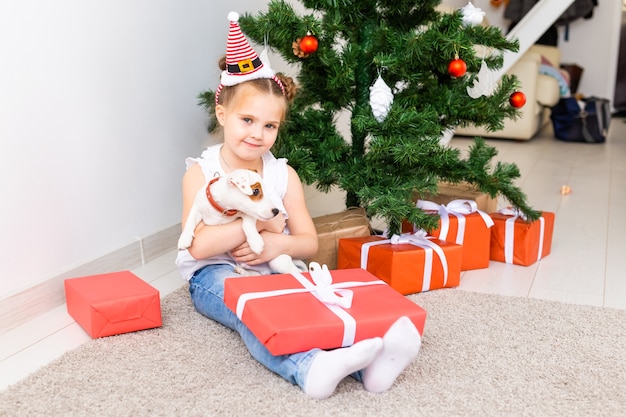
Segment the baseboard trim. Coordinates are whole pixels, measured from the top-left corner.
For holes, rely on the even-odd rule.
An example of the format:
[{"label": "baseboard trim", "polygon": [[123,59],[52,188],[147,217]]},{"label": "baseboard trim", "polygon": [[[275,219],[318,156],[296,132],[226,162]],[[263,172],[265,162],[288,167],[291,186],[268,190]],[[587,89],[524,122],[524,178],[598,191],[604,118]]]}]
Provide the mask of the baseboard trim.
[{"label": "baseboard trim", "polygon": [[25,323],[65,303],[64,280],[69,278],[100,274],[124,270],[130,270],[141,266],[172,250],[175,246],[182,226],[177,224],[117,250],[111,253],[35,285],[29,288],[0,300],[0,335]]}]

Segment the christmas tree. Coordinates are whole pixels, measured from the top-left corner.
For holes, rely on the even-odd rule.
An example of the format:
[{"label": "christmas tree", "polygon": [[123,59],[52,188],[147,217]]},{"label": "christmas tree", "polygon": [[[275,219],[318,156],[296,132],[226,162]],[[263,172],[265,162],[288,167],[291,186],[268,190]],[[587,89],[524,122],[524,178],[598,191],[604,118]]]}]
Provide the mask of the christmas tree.
[{"label": "christmas tree", "polygon": [[[369,214],[383,217],[390,234],[400,232],[403,219],[427,230],[435,226],[437,220],[414,206],[416,199],[437,192],[439,182],[467,182],[493,197],[500,194],[533,221],[540,214],[527,205],[525,195],[513,182],[521,173],[514,163],[491,163],[498,151],[477,137],[464,158],[460,152],[441,143],[442,134],[450,129],[472,123],[493,130],[502,129],[505,118],[516,118],[519,110],[510,104],[510,97],[521,87],[514,76],[505,75],[497,82],[489,80],[491,73],[502,66],[504,50],[518,51],[517,40],[507,40],[498,28],[472,24],[472,6],[446,14],[436,11],[439,0],[301,0],[308,12],[300,16],[290,4],[280,0],[271,0],[267,10],[255,16],[243,15],[238,22],[248,37],[280,54],[287,62],[299,66],[297,78],[299,92],[282,127],[273,152],[277,157],[286,157],[305,183],[312,184],[325,193],[335,184],[347,193],[346,205],[365,207]],[[214,91],[205,91],[200,97],[209,114],[213,113]],[[348,112],[350,125],[342,130],[337,120]]]}]

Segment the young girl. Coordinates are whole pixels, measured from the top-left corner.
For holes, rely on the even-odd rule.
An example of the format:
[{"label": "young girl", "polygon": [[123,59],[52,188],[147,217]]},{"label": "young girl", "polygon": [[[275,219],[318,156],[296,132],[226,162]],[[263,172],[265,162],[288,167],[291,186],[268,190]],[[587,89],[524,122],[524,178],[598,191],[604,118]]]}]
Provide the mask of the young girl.
[{"label": "young girl", "polygon": [[282,159],[276,159],[270,152],[286,114],[289,101],[293,98],[295,87],[291,78],[275,73],[258,58],[239,29],[236,13],[228,15],[231,20],[226,59],[221,63],[222,77],[216,95],[215,117],[223,130],[223,143],[207,148],[199,159],[187,159],[188,169],[183,178],[183,220],[184,224],[197,192],[211,178],[239,168],[254,169],[263,176],[264,192],[270,195],[282,212],[271,220],[256,223],[265,243],[263,252],[259,255],[252,252],[245,241],[240,219],[223,225],[209,226],[199,223],[191,247],[178,253],[177,266],[190,285],[189,289],[193,303],[198,312],[238,332],[253,357],[269,369],[292,383],[300,386],[307,395],[319,399],[331,396],[340,381],[349,375],[363,382],[366,389],[375,393],[389,389],[397,377],[417,355],[421,342],[419,333],[410,320],[404,317],[395,322],[383,337],[365,340],[348,347],[325,351],[317,349],[289,355],[273,356],[263,345],[223,302],[224,278],[237,276],[233,269],[236,263],[244,264],[265,274],[269,272],[266,262],[280,254],[289,254],[295,259],[305,259],[314,255],[318,248],[316,231],[305,202],[302,184],[296,172]]}]

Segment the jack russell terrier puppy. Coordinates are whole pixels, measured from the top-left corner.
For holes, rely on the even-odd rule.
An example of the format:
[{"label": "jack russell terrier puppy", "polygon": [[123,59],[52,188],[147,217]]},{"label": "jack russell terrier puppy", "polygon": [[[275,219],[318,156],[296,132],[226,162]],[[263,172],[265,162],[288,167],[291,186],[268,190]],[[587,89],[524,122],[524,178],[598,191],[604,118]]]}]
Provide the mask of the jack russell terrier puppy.
[{"label": "jack russell terrier puppy", "polygon": [[[280,212],[263,193],[262,179],[258,173],[245,169],[237,169],[226,175],[213,178],[200,189],[195,197],[194,203],[189,213],[181,235],[178,241],[178,250],[184,250],[190,247],[194,236],[195,227],[202,221],[207,225],[216,225],[229,223],[238,218],[242,218],[242,226],[247,242],[254,253],[259,254],[263,251],[264,242],[256,227],[256,220],[266,221],[274,217]],[[301,272],[289,255],[283,254],[269,261],[269,265],[272,271],[279,273]],[[235,267],[235,272],[244,275],[253,275],[254,273],[239,265]]]}]

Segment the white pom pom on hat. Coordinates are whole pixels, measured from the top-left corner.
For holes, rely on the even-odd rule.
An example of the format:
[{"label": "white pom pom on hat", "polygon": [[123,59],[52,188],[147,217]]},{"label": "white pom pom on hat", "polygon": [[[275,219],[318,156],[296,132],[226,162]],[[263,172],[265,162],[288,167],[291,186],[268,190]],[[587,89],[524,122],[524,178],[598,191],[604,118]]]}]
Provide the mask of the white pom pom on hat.
[{"label": "white pom pom on hat", "polygon": [[273,78],[276,74],[270,67],[268,63],[264,63],[259,57],[243,34],[238,23],[239,13],[232,11],[228,15],[228,19],[230,23],[227,41],[226,56],[226,68],[221,75],[221,84],[224,86],[231,86],[254,79],[265,78]]}]

